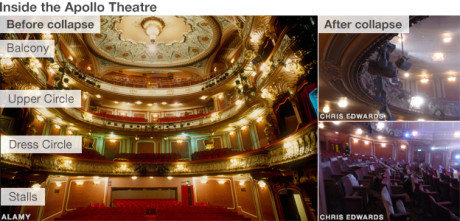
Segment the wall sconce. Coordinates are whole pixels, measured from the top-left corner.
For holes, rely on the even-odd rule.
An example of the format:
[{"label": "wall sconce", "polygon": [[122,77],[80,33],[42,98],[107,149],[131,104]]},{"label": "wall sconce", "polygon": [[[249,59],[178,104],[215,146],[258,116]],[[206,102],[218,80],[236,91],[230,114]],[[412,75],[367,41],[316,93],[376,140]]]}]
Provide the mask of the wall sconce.
[{"label": "wall sconce", "polygon": [[62,183],[61,182],[57,182],[55,183],[57,187],[61,187],[62,185]]},{"label": "wall sconce", "polygon": [[406,145],[401,145],[401,149],[404,149],[402,150],[406,149]]},{"label": "wall sconce", "polygon": [[83,185],[84,181],[76,181],[76,184],[79,185]]},{"label": "wall sconce", "polygon": [[7,69],[11,69],[14,65],[13,60],[11,58],[7,57],[3,57],[2,59],[1,57],[0,63],[3,68],[9,70]]},{"label": "wall sconce", "polygon": [[94,181],[93,181],[95,185],[101,184],[100,183],[100,181],[98,180]]},{"label": "wall sconce", "polygon": [[37,120],[41,121],[42,123],[44,120],[44,118],[39,115],[37,115]]},{"label": "wall sconce", "polygon": [[261,179],[258,183],[259,187],[264,188],[266,185],[267,184],[263,181]]},{"label": "wall sconce", "polygon": [[244,182],[243,180],[239,182],[240,187],[241,186],[244,186],[245,182],[245,180]]},{"label": "wall sconce", "polygon": [[168,176],[167,178],[168,180],[172,180],[174,178],[172,176]]},{"label": "wall sconce", "polygon": [[218,183],[221,184],[225,184],[226,182],[226,180],[218,180]]},{"label": "wall sconce", "polygon": [[33,190],[36,191],[40,190],[41,186],[40,184],[36,183],[37,184],[33,184],[32,187]]},{"label": "wall sconce", "polygon": [[238,100],[236,101],[236,105],[241,105],[243,102],[244,101]]},{"label": "wall sconce", "polygon": [[136,176],[132,176],[131,179],[133,180],[137,180],[138,177]]}]

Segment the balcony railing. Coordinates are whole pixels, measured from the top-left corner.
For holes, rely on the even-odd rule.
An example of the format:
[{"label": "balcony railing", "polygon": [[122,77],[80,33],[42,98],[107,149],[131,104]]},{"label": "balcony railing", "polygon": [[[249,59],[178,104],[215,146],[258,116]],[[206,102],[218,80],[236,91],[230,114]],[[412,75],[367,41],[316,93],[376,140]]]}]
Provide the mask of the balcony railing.
[{"label": "balcony railing", "polygon": [[305,160],[310,157],[316,157],[317,151],[317,122],[315,121],[288,136],[262,148],[250,151],[240,152],[236,155],[222,157],[218,158],[185,162],[173,162],[169,163],[159,162],[144,162],[140,163],[136,162],[120,162],[104,160],[90,160],[66,157],[57,155],[47,154],[30,155],[26,154],[1,154],[1,164],[12,164],[28,168],[35,171],[44,171],[52,173],[65,174],[84,174],[107,175],[124,175],[126,176],[139,175],[135,168],[143,167],[146,174],[151,175],[194,175],[233,172],[244,172],[256,169],[266,168],[277,165],[298,161]]}]

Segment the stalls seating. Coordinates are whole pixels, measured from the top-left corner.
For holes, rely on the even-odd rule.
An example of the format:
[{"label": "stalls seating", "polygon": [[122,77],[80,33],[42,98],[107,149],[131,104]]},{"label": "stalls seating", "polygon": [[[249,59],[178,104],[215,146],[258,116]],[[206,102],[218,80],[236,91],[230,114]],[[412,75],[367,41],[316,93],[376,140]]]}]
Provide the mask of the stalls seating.
[{"label": "stalls seating", "polygon": [[410,220],[410,213],[407,212],[403,202],[401,199],[395,199],[391,197],[391,195],[386,186],[383,186],[383,187],[381,191],[381,196],[382,202],[385,208],[387,217],[387,220],[396,221],[406,221]]},{"label": "stalls seating", "polygon": [[429,198],[431,209],[431,211],[433,215],[437,220],[449,221],[453,220],[451,218],[451,213],[449,209],[445,206],[450,206],[452,203],[448,201],[444,202],[436,202],[436,201],[432,195],[429,196]]},{"label": "stalls seating", "polygon": [[382,181],[382,186],[385,186],[391,197],[391,198],[404,200],[402,201],[405,203],[410,203],[411,201],[410,196],[402,191],[403,190],[403,186],[396,183],[391,183],[391,179],[390,179],[387,177],[385,177]]},{"label": "stalls seating", "polygon": [[365,212],[365,204],[367,196],[367,188],[363,186],[353,186],[353,182],[348,175],[343,177],[335,184],[342,199],[342,209],[343,213],[348,214],[359,214]]}]

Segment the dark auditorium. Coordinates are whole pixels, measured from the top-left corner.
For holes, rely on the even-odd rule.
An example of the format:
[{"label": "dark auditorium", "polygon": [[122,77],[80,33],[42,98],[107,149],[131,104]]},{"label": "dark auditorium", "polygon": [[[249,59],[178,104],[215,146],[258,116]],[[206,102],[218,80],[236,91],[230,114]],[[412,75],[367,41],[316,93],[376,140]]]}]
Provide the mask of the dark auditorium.
[{"label": "dark auditorium", "polygon": [[459,213],[460,129],[460,122],[329,122],[319,122],[319,166],[318,175],[319,201],[318,220],[345,220],[432,221],[459,221]]}]

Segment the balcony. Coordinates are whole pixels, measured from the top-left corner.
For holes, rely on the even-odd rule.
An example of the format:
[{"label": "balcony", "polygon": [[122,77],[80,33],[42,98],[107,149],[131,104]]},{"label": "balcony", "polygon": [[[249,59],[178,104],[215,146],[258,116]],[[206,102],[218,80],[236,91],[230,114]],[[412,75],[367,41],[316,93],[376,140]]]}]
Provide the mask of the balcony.
[{"label": "balcony", "polygon": [[147,174],[168,175],[174,176],[187,175],[196,175],[218,173],[245,172],[256,169],[269,167],[299,161],[311,157],[316,157],[317,151],[317,121],[307,125],[288,136],[259,149],[237,153],[236,155],[219,157],[208,159],[188,161],[179,161],[167,163],[163,162],[119,162],[113,161],[75,158],[49,154],[39,154],[35,155],[19,154],[1,154],[1,163],[6,164],[20,166],[39,171],[43,171],[62,174],[87,174],[110,175],[122,175],[126,176],[139,175],[135,168],[144,167]]}]

